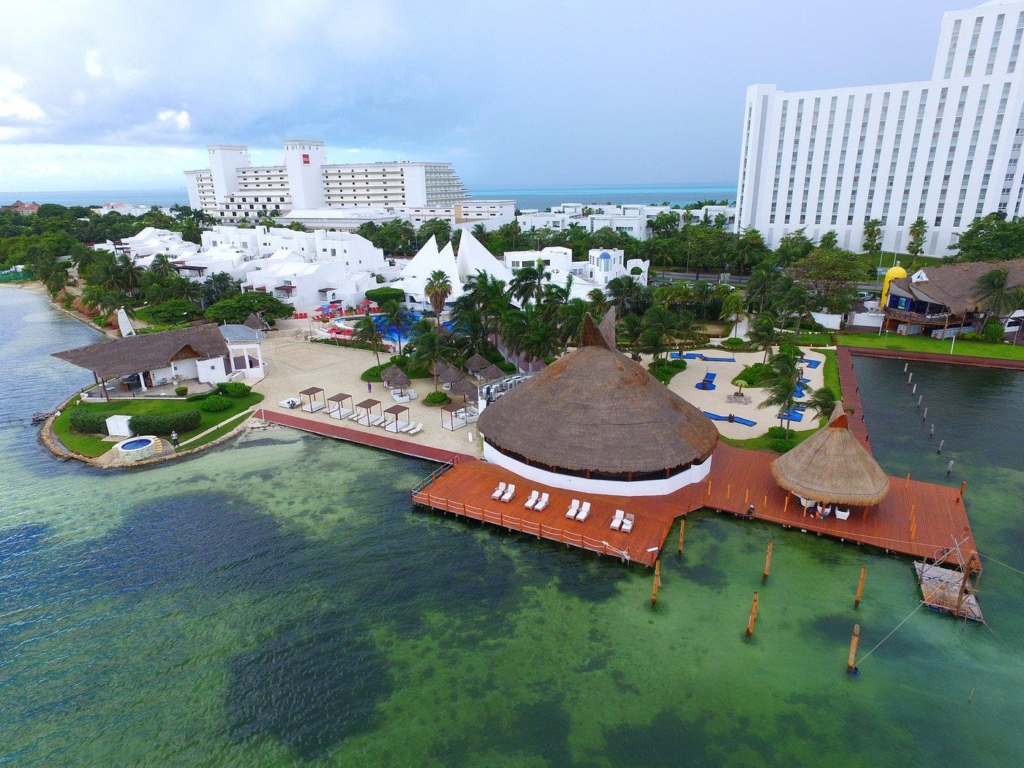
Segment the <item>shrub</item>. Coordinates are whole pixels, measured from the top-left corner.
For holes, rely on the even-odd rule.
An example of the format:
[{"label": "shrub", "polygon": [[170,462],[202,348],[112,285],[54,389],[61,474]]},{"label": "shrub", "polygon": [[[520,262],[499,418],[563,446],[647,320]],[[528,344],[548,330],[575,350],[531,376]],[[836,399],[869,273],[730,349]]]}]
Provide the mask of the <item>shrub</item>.
[{"label": "shrub", "polygon": [[774,439],[770,441],[769,446],[771,450],[780,453],[784,453],[794,447],[794,440],[778,439]]},{"label": "shrub", "polygon": [[155,304],[149,308],[148,315],[154,324],[174,324],[189,320],[199,314],[194,304],[186,299],[171,299],[166,301]]},{"label": "shrub", "polygon": [[967,332],[960,335],[959,338],[964,341],[980,342],[985,340],[985,337],[980,333],[971,331],[973,332]]},{"label": "shrub", "polygon": [[768,429],[768,436],[771,438],[785,440],[794,437],[794,430],[788,430],[781,426],[773,426]]},{"label": "shrub", "polygon": [[769,365],[764,363],[757,363],[745,367],[738,376],[733,379],[733,383],[738,380],[745,381],[748,386],[757,386],[765,380],[772,377],[774,373]]},{"label": "shrub", "polygon": [[202,417],[199,410],[190,410],[178,413],[163,415],[146,415],[142,414],[133,416],[129,423],[131,428],[135,433],[140,434],[169,435],[172,431],[176,431],[180,434],[194,430],[200,426]]},{"label": "shrub", "polygon": [[108,434],[106,423],[106,416],[83,408],[75,408],[70,412],[69,421],[73,430],[80,433],[97,434]]},{"label": "shrub", "polygon": [[365,291],[366,298],[374,302],[379,306],[382,306],[389,301],[396,301],[401,302],[405,300],[405,291],[401,289],[389,287],[385,287],[375,288]]},{"label": "shrub", "polygon": [[228,382],[219,384],[216,388],[217,393],[231,398],[242,398],[247,396],[252,392],[252,387],[242,382]]},{"label": "shrub", "polygon": [[212,394],[200,402],[198,407],[202,411],[212,413],[226,410],[233,405],[230,398],[217,394]]},{"label": "shrub", "polygon": [[209,391],[190,395],[186,397],[186,401],[191,402],[198,402],[203,400],[210,396],[215,391]]},{"label": "shrub", "polygon": [[189,389],[187,386],[179,386],[174,388],[175,396],[180,397],[187,397]]},{"label": "shrub", "polygon": [[745,340],[739,337],[729,337],[722,342],[722,346],[733,347],[740,347],[746,344]]},{"label": "shrub", "polygon": [[1003,339],[1005,330],[1002,324],[994,319],[990,319],[985,324],[982,331],[982,335],[985,341],[992,343],[1000,343]]},{"label": "shrub", "polygon": [[447,404],[450,402],[450,398],[446,392],[442,391],[437,391],[427,394],[423,399],[423,404],[430,406],[439,406]]}]

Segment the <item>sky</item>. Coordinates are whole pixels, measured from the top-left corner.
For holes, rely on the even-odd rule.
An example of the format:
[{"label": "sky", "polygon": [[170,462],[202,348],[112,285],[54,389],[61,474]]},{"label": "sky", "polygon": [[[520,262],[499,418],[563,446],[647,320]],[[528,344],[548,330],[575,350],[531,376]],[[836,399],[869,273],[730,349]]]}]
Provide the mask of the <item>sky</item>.
[{"label": "sky", "polygon": [[330,163],[399,159],[449,161],[469,185],[631,184],[733,182],[737,175],[745,88],[759,82],[791,90],[922,80],[930,76],[942,12],[980,4],[955,0],[722,0],[529,2],[274,0],[149,2],[148,0],[5,3],[0,51],[0,191],[184,188],[183,170],[206,167],[206,144],[248,144],[254,165],[277,163],[286,138],[325,140]]}]

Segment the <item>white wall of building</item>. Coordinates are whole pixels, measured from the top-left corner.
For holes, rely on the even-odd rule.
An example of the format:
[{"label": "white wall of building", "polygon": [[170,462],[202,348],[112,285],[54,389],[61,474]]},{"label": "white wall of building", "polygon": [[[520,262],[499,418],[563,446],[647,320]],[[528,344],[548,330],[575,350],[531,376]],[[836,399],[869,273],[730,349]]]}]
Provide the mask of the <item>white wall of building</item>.
[{"label": "white wall of building", "polygon": [[[683,472],[666,479],[626,482],[590,479],[583,477],[554,473],[520,462],[500,452],[484,441],[483,460],[493,463],[529,480],[552,487],[578,492],[582,494],[588,493],[627,496],[660,496],[669,494],[706,478],[711,471],[712,456],[702,464],[693,466]],[[527,489],[517,489],[517,492],[527,492]]]},{"label": "white wall of building", "polygon": [[738,187],[736,229],[757,228],[773,248],[784,235],[804,227],[812,239],[835,229],[841,247],[861,251],[865,221],[872,218],[882,220],[883,250],[906,251],[910,227],[919,216],[929,224],[925,255],[945,256],[974,218],[997,211],[1020,216],[1024,191],[1024,170],[1018,162],[1024,128],[1024,62],[1018,61],[1024,32],[1024,1],[1007,1],[945,13],[931,81],[795,92],[780,91],[773,85],[750,85],[744,108]]}]

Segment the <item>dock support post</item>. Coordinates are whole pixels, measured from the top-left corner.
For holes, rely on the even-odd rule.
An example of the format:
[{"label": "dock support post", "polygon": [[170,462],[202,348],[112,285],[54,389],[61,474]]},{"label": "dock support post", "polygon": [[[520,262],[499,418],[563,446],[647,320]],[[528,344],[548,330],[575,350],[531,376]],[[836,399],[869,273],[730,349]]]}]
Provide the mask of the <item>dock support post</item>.
[{"label": "dock support post", "polygon": [[773,541],[769,540],[766,551],[766,558],[762,578],[763,582],[769,578],[771,563],[773,547]]},{"label": "dock support post", "polygon": [[927,419],[928,407],[925,407],[924,410],[922,417],[922,421],[924,421]]},{"label": "dock support post", "polygon": [[758,603],[758,592],[755,592],[753,598],[751,610],[746,632],[747,637],[750,638],[754,635],[754,629],[757,615]]},{"label": "dock support post", "polygon": [[852,672],[855,668],[856,653],[859,642],[860,629],[859,624],[855,624],[851,640],[848,658],[847,671]]},{"label": "dock support post", "polygon": [[916,395],[917,385],[918,384],[914,384],[912,388],[912,395]]},{"label": "dock support post", "polygon": [[744,506],[746,506],[749,502],[749,486],[746,490],[745,488]]},{"label": "dock support post", "polygon": [[678,544],[678,553],[680,556],[683,552],[684,543],[685,525],[685,517],[680,522],[680,528]]},{"label": "dock support post", "polygon": [[785,497],[784,506],[784,511],[783,509],[784,516],[788,511],[788,505],[790,498],[791,493],[787,493]]},{"label": "dock support post", "polygon": [[911,479],[911,474],[909,471],[906,476],[905,487],[909,487],[910,477]]},{"label": "dock support post", "polygon": [[961,500],[964,496],[965,490],[966,490],[967,482],[965,479],[961,484],[960,491],[960,495],[959,493]]},{"label": "dock support post", "polygon": [[866,566],[863,566],[861,572],[855,599],[855,608],[859,607],[863,595],[866,577]]},{"label": "dock support post", "polygon": [[655,565],[655,571],[654,575],[651,599],[651,606],[653,607],[656,605],[658,592],[660,585],[660,559],[657,559]]},{"label": "dock support post", "polygon": [[709,478],[707,485],[707,496],[709,497],[711,496],[712,488],[712,482]]},{"label": "dock support post", "polygon": [[726,500],[730,500],[731,490],[731,484],[727,484],[727,489]]},{"label": "dock support post", "polygon": [[913,375],[913,372],[910,372],[908,376],[908,385],[911,384]]}]

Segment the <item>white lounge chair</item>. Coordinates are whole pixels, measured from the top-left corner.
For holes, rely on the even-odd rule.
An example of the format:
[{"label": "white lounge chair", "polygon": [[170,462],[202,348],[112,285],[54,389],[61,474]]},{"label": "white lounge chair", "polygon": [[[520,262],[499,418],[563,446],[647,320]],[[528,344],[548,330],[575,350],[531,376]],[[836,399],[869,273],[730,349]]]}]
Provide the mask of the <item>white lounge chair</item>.
[{"label": "white lounge chair", "polygon": [[505,482],[500,482],[499,484],[492,494],[491,498],[495,500],[499,499],[502,496],[506,489],[507,485]]},{"label": "white lounge chair", "polygon": [[838,519],[842,520],[846,520],[851,516],[851,511],[848,507],[846,510],[841,510],[837,508],[835,511],[835,515]]},{"label": "white lounge chair", "polygon": [[530,496],[525,503],[525,507],[529,509],[534,509],[535,505],[539,499],[540,496],[540,492],[536,490],[533,490]]},{"label": "white lounge chair", "polygon": [[419,423],[405,434],[410,435],[415,435],[422,431],[423,427],[423,423]]},{"label": "white lounge chair", "polygon": [[418,398],[418,395],[415,390],[411,389],[407,389],[406,394],[410,400],[414,400]]},{"label": "white lounge chair", "polygon": [[549,503],[549,494],[546,492],[544,492],[534,507],[534,511],[543,511]]},{"label": "white lounge chair", "polygon": [[574,518],[579,510],[580,504],[579,499],[572,499],[571,504],[566,514],[566,518],[570,519]]},{"label": "white lounge chair", "polygon": [[621,524],[621,531],[628,533],[632,530],[634,523],[634,519],[635,519],[633,514],[626,514]]},{"label": "white lounge chair", "polygon": [[384,417],[381,415],[371,415],[369,422],[369,426],[376,426],[380,424],[384,421]]},{"label": "white lounge chair", "polygon": [[616,510],[616,511],[610,526],[614,530],[620,530],[625,514],[624,510]]},{"label": "white lounge chair", "polygon": [[410,421],[405,423],[399,428],[399,432],[404,433],[411,431],[416,424]]},{"label": "white lounge chair", "polygon": [[340,420],[350,419],[353,414],[352,409],[346,409],[348,408],[340,410],[335,413],[335,417]]},{"label": "white lounge chair", "polygon": [[507,503],[514,497],[515,489],[515,484],[510,483],[501,498],[501,502]]},{"label": "white lounge chair", "polygon": [[585,521],[589,515],[591,505],[589,501],[584,501],[580,510],[575,519],[578,521]]}]

